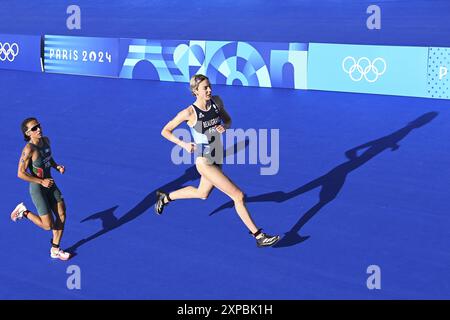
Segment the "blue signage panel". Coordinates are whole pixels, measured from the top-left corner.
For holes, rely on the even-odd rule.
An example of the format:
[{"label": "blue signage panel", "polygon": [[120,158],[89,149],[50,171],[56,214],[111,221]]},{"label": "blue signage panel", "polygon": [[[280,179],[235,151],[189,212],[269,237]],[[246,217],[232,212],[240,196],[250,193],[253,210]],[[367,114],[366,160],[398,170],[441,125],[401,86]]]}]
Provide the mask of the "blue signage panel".
[{"label": "blue signage panel", "polygon": [[191,76],[203,72],[204,68],[203,64],[205,55],[204,41],[172,40],[129,39],[120,39],[120,46],[121,67],[120,78],[136,79],[142,79],[181,82],[189,82]]},{"label": "blue signage panel", "polygon": [[0,69],[6,69],[30,71],[40,72],[42,71],[41,64],[41,36],[15,35],[0,34]]},{"label": "blue signage panel", "polygon": [[450,48],[437,48],[433,47],[429,48],[428,75],[427,92],[429,97],[433,98],[446,99],[450,99]]},{"label": "blue signage panel", "polygon": [[308,45],[300,43],[277,43],[214,41],[127,39],[121,39],[120,44],[121,78],[184,82],[189,82],[190,77],[198,73],[208,75],[212,84],[221,84],[266,87],[276,87],[306,89],[307,75],[307,55]]},{"label": "blue signage panel", "polygon": [[349,92],[395,95],[422,97],[427,97],[427,72],[428,48],[422,47],[379,46],[363,45],[321,44],[312,42],[309,46],[308,67],[308,89]]},{"label": "blue signage panel", "polygon": [[113,38],[81,37],[45,35],[44,48],[44,66],[45,72],[109,77],[118,77],[119,69],[118,49],[119,45],[119,39]]},{"label": "blue signage panel", "polygon": [[232,85],[237,85],[263,87],[280,87],[287,88],[306,89],[307,71],[307,52],[308,48],[307,44],[295,43],[274,43],[252,42],[217,41],[206,41],[206,56],[205,60],[206,70],[206,74],[210,79],[212,83]]}]

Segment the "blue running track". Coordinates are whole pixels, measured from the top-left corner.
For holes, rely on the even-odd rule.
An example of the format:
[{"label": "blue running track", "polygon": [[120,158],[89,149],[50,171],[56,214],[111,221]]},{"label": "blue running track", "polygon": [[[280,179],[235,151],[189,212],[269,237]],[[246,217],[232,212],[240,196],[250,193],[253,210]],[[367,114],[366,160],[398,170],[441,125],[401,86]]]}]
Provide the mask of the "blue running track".
[{"label": "blue running track", "polygon": [[[283,239],[276,248],[258,249],[224,194],[215,189],[208,200],[181,200],[170,204],[160,217],[153,212],[156,189],[171,190],[199,182],[194,165],[174,165],[169,157],[173,146],[160,135],[161,127],[182,108],[193,102],[187,84],[47,74],[0,70],[1,211],[0,232],[0,299],[450,299],[450,199],[448,189],[450,178],[450,101],[389,96],[262,88],[214,86],[213,91],[221,96],[237,128],[280,129],[280,161],[278,175],[260,175],[261,165],[225,165],[224,170],[247,195],[248,207],[256,222],[268,232],[283,234]],[[25,34],[69,34],[96,36],[186,39],[320,42],[450,46],[450,3],[446,1],[378,1],[386,17],[381,31],[372,33],[365,28],[367,1],[297,1],[266,1],[247,0],[232,6],[229,1],[137,1],[126,5],[121,1],[78,1],[83,13],[82,30],[71,32],[65,28],[67,1],[19,1],[0,3],[0,33]],[[13,224],[8,215],[21,200],[34,211],[27,184],[16,177],[18,160],[24,144],[20,130],[21,120],[34,115],[41,121],[45,135],[51,138],[54,158],[68,168],[65,175],[53,174],[67,203],[67,221],[63,247],[77,253],[69,262],[52,261],[48,255],[50,234],[23,220]],[[70,265],[80,266],[82,276],[82,290],[67,290],[67,269]],[[381,267],[382,290],[369,290],[366,284],[370,264]]]}]

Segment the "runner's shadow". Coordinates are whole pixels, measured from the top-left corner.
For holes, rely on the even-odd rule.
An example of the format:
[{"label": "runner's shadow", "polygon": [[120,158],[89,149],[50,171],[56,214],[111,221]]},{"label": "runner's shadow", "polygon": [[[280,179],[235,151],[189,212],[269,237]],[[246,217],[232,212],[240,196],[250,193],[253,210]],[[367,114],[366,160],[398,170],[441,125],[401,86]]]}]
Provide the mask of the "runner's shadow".
[{"label": "runner's shadow", "polygon": [[[353,148],[344,153],[349,160],[337,166],[327,173],[316,179],[289,192],[279,191],[268,193],[250,197],[246,197],[246,202],[276,202],[280,203],[289,200],[313,189],[320,187],[319,200],[316,204],[300,217],[296,223],[274,247],[288,247],[302,242],[309,238],[309,236],[302,236],[298,233],[304,225],[326,205],[335,199],[345,183],[348,174],[361,166],[382,152],[388,149],[395,151],[399,149],[399,142],[403,139],[413,130],[421,127],[427,124],[435,118],[438,114],[437,112],[430,112],[423,115],[411,122],[406,126],[388,135]],[[224,209],[233,207],[233,203],[231,200],[213,211],[210,216]],[[359,156],[358,151],[365,149]]]},{"label": "runner's shadow", "polygon": [[[133,208],[121,217],[119,218],[115,216],[115,211],[118,207],[117,205],[106,210],[92,214],[81,221],[80,223],[93,220],[100,220],[102,224],[102,229],[88,237],[80,240],[65,250],[71,253],[73,258],[77,254],[76,250],[83,245],[135,219],[141,215],[156,203],[156,190],[175,190],[181,188],[185,183],[199,179],[200,177],[195,165],[188,168],[182,176],[158,188],[153,190],[141,201]],[[245,149],[249,144],[249,139],[239,142],[225,150],[225,155],[231,155]]]}]

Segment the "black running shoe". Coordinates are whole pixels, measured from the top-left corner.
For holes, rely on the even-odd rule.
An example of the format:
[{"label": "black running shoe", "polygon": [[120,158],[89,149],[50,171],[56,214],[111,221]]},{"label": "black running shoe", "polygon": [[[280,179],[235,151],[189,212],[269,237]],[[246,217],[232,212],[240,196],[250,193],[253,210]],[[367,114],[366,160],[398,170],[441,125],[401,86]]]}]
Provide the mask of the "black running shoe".
[{"label": "black running shoe", "polygon": [[256,239],[257,247],[265,247],[272,246],[280,240],[280,236],[277,235],[275,236],[268,235],[262,232],[261,232]]},{"label": "black running shoe", "polygon": [[[157,190],[156,195],[157,200],[154,206],[155,212],[159,215],[161,215],[165,206],[169,203],[168,198],[168,194],[162,191]],[[168,200],[166,201],[168,202],[164,202],[164,199]]]}]

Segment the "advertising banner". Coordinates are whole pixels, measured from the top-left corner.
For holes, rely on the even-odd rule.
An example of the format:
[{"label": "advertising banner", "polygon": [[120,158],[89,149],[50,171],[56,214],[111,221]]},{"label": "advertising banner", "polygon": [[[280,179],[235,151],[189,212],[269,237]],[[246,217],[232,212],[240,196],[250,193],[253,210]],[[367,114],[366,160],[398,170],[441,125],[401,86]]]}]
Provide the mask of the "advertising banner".
[{"label": "advertising banner", "polygon": [[0,34],[0,69],[5,69],[29,71],[42,72],[41,63],[41,36],[15,35]]},{"label": "advertising banner", "polygon": [[44,48],[44,66],[45,72],[94,76],[111,77],[118,77],[119,67],[118,51],[119,43],[119,39],[113,38],[80,37],[49,35],[45,35]]},{"label": "advertising banner", "polygon": [[428,71],[427,95],[432,98],[446,99],[450,99],[450,48],[439,48],[432,47],[429,48]]},{"label": "advertising banner", "polygon": [[409,47],[387,46],[329,44],[311,43],[309,47],[308,68],[308,88],[318,90],[365,93],[423,97],[427,97],[427,75],[428,47]]}]

